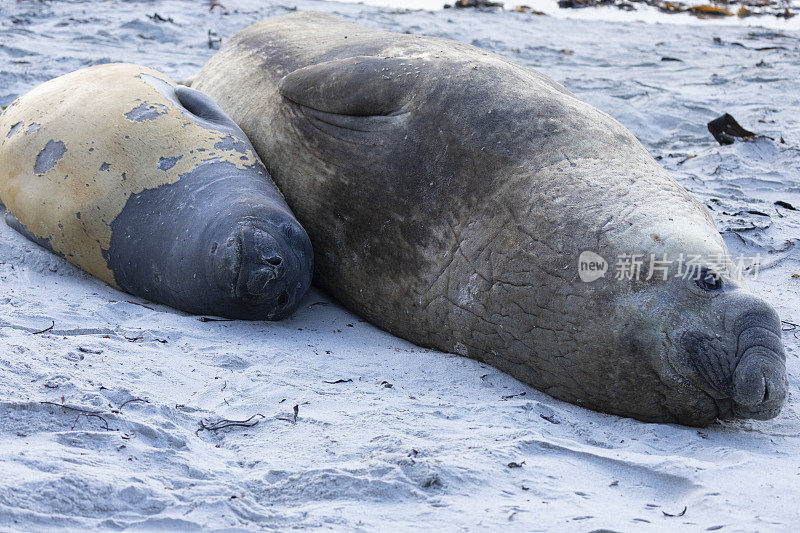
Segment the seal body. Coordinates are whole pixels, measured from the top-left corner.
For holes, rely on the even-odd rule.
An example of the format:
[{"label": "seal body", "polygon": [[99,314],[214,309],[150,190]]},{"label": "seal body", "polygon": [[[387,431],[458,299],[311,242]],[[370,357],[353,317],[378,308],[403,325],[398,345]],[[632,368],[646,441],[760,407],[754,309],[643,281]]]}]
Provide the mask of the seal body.
[{"label": "seal body", "polygon": [[133,294],[193,313],[252,319],[276,319],[289,315],[310,285],[313,260],[309,239],[280,194],[245,135],[211,98],[195,90],[179,86],[155,70],[129,64],[108,64],[80,70],[47,82],[14,101],[0,117],[0,198],[7,208],[6,222],[25,235],[113,286]]},{"label": "seal body", "polygon": [[[298,13],[263,21],[245,29],[224,45],[195,78],[193,86],[210,94],[247,133],[315,245],[315,281],[352,310],[390,332],[419,344],[483,360],[556,397],[598,410],[648,420],[704,425],[718,417],[773,417],[786,398],[785,358],[777,315],[768,304],[749,293],[735,273],[724,244],[708,212],[659,166],[630,132],[612,118],[575,98],[568,90],[534,70],[478,48],[444,39],[371,30],[322,13]],[[675,260],[696,255],[696,278],[649,276],[655,269],[642,269],[641,276],[612,275],[618,256],[666,256]],[[579,259],[584,251],[613,265],[606,276],[590,282],[581,280]]]}]

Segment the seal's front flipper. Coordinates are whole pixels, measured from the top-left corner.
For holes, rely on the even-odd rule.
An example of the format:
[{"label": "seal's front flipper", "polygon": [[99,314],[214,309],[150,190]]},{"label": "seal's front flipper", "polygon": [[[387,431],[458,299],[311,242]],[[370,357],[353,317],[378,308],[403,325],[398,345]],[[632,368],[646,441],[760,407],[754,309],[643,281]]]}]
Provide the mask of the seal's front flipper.
[{"label": "seal's front flipper", "polygon": [[206,120],[223,122],[227,123],[232,121],[212,98],[202,92],[180,85],[175,87],[175,94],[182,106],[192,113]]},{"label": "seal's front flipper", "polygon": [[301,106],[326,113],[359,117],[378,116],[389,116],[401,113],[405,105],[414,93],[413,89],[425,69],[420,67],[424,62],[418,59],[360,56],[320,63],[299,69],[284,76],[277,85],[283,97]]},{"label": "seal's front flipper", "polygon": [[408,104],[415,93],[414,87],[420,74],[422,61],[405,59],[364,56],[334,60],[298,69],[282,78],[277,86],[288,105],[297,107],[312,126],[306,133],[311,136],[317,136],[321,131],[334,139],[371,146],[394,142],[386,135],[393,131],[402,132],[398,126],[408,115]]},{"label": "seal's front flipper", "polygon": [[241,139],[247,139],[246,135],[242,131],[224,111],[220,107],[216,101],[204,93],[184,86],[176,86],[174,89],[174,94],[180,106],[193,115],[193,120],[204,127],[233,135]]},{"label": "seal's front flipper", "polygon": [[179,84],[187,87],[191,87],[196,77],[196,74],[195,74],[178,82]]},{"label": "seal's front flipper", "polygon": [[6,224],[13,229],[31,241],[41,246],[47,250],[58,255],[62,255],[54,251],[48,239],[39,238],[32,233],[16,218],[10,212],[6,211],[4,217]]}]

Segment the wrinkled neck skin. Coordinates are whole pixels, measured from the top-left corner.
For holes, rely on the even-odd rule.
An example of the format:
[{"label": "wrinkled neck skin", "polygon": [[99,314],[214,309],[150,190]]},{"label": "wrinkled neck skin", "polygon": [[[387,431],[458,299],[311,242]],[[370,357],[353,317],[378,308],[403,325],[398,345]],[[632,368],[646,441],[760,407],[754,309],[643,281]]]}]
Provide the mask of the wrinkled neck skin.
[{"label": "wrinkled neck skin", "polygon": [[[720,255],[727,250],[707,211],[661,168],[627,129],[539,73],[477,48],[441,39],[376,32],[325,15],[303,14],[268,20],[239,33],[202,69],[193,86],[210,93],[247,133],[315,245],[315,281],[350,309],[377,325],[418,344],[482,360],[557,398],[601,411],[652,421],[705,425],[717,417],[744,416],[766,419],[776,414],[786,395],[783,347],[775,337],[777,318],[773,310],[730,277],[728,262],[720,269],[724,288],[711,294],[686,279],[635,281],[612,277],[619,254]],[[606,277],[587,284],[578,277],[578,257],[585,250],[596,252],[610,264]],[[240,87],[260,98],[242,97]]]}]

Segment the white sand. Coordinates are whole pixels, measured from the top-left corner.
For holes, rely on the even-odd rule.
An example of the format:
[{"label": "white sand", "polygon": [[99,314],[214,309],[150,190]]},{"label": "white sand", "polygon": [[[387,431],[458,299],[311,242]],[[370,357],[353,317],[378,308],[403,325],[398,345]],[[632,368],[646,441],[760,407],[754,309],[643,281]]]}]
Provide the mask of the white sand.
[{"label": "white sand", "polygon": [[[635,530],[793,531],[800,520],[799,332],[785,332],[791,397],[782,414],[773,421],[720,423],[704,430],[639,422],[592,412],[554,400],[485,365],[456,356],[421,349],[369,326],[313,289],[293,319],[278,323],[209,322],[145,302],[111,289],[0,225],[0,530],[121,528],[158,530],[331,528],[337,530]],[[785,320],[800,324],[799,258],[800,214],[773,205],[778,199],[800,207],[800,38],[752,28],[602,23],[537,17],[508,12],[394,12],[378,8],[302,0],[288,7],[333,11],[371,27],[438,35],[473,43],[536,67],[625,123],[687,188],[712,207],[720,229],[756,228],[723,235],[734,253],[763,254],[767,265],[751,288],[771,301]],[[49,78],[81,67],[109,61],[133,61],[156,67],[178,79],[193,74],[209,56],[208,29],[225,39],[252,22],[288,11],[277,4],[254,9],[249,1],[224,0],[231,14],[209,13],[204,2],[171,0],[164,2],[3,2],[0,6],[0,106]],[[727,110],[747,127],[777,139],[719,147],[704,124]],[[245,419],[260,412],[259,425],[198,432],[202,420]],[[87,416],[44,401],[100,413]],[[175,24],[149,20],[155,11]]]}]

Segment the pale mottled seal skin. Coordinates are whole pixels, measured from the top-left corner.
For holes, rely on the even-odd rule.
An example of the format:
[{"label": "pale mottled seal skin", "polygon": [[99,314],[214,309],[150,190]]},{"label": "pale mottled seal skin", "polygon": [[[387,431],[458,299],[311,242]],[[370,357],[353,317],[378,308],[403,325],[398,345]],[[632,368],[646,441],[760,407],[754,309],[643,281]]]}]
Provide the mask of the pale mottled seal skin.
[{"label": "pale mottled seal skin", "polygon": [[0,197],[8,209],[6,222],[26,236],[115,287],[141,297],[193,313],[249,319],[278,319],[291,314],[310,284],[314,258],[308,236],[293,215],[245,135],[211,98],[193,89],[177,86],[159,71],[130,64],[110,64],[80,70],[49,81],[17,99],[0,117]]},{"label": "pale mottled seal skin", "polygon": [[606,278],[587,284],[578,277],[578,254],[591,249],[613,263],[618,254],[699,254],[708,259],[727,250],[707,211],[669,176],[625,127],[536,71],[474,47],[444,39],[388,33],[360,27],[326,14],[299,13],[262,21],[242,31],[222,47],[197,76],[192,86],[209,93],[248,135],[311,238],[315,251],[315,281],[354,311],[386,330],[416,343],[481,359],[560,399],[603,411],[645,420],[704,425],[719,417],[769,418],[777,414],[786,397],[785,359],[776,312],[732,277],[730,260],[701,282],[680,277],[647,281]]}]

